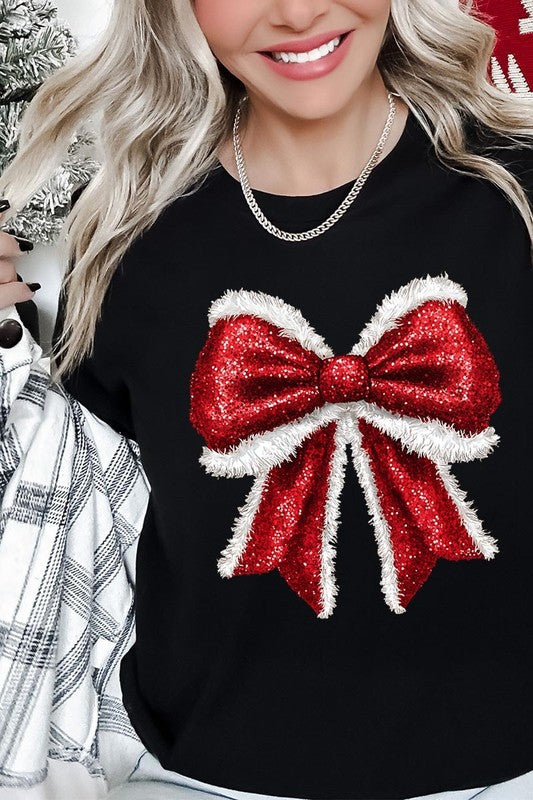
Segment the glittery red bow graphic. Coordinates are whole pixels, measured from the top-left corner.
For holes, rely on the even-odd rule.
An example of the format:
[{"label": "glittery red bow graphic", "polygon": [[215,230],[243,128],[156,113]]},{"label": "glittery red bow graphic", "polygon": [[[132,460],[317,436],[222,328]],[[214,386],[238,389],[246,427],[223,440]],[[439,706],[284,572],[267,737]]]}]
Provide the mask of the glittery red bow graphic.
[{"label": "glittery red bow graphic", "polygon": [[384,299],[349,354],[336,356],[297,310],[277,297],[253,291],[228,291],[212,304],[209,313],[210,330],[190,380],[190,421],[206,442],[200,461],[215,476],[255,475],[255,481],[233,525],[233,533],[217,564],[222,577],[265,572],[277,568],[290,587],[323,619],[331,615],[338,590],[334,574],[335,541],[348,444],[371,519],[381,565],[381,586],[388,608],[400,614],[428,578],[439,556],[448,560],[492,558],[498,550],[495,540],[488,534],[446,465],[485,457],[499,440],[488,420],[500,403],[499,372],[486,342],[465,311],[466,292],[445,274],[414,279]]}]

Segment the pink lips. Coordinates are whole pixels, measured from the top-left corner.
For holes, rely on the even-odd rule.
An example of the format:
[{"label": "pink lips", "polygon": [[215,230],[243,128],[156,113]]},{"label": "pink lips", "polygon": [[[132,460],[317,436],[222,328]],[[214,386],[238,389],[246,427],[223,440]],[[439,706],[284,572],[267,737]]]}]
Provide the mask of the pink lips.
[{"label": "pink lips", "polygon": [[[302,63],[292,62],[276,61],[269,56],[262,52],[259,52],[260,57],[265,60],[270,68],[278,75],[296,80],[306,80],[321,77],[327,74],[336,68],[342,61],[349,47],[355,31],[350,31],[341,43],[329,54],[319,59]],[[303,52],[301,51],[289,50],[286,52]]]}]

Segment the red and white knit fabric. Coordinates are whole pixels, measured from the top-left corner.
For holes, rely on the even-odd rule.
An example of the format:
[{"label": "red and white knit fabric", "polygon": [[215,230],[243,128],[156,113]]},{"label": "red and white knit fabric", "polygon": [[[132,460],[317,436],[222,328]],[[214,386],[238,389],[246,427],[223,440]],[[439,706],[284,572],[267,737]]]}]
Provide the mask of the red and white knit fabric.
[{"label": "red and white knit fabric", "polygon": [[491,59],[490,76],[494,84],[506,92],[533,93],[533,0],[478,0],[478,8],[487,14],[489,23],[494,27],[497,33],[497,42]]}]

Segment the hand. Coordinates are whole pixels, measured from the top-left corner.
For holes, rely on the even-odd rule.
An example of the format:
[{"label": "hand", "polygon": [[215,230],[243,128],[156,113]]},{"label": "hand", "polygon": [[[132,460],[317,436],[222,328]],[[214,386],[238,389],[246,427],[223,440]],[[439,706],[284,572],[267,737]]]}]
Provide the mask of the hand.
[{"label": "hand", "polygon": [[[20,237],[17,237],[4,231],[0,231],[0,308],[5,308],[15,303],[19,303],[32,299],[35,293],[27,283],[18,280],[15,260],[23,254],[19,242]],[[31,284],[37,288],[39,284]]]}]

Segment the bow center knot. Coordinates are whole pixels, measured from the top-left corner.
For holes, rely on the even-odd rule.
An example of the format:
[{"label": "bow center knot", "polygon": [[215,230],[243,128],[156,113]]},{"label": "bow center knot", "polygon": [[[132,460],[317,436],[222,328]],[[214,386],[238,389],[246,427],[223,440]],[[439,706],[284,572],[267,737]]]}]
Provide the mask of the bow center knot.
[{"label": "bow center knot", "polygon": [[370,378],[367,364],[363,356],[351,354],[331,357],[323,360],[319,374],[319,390],[324,400],[331,403],[354,402],[367,397],[370,387]]}]

